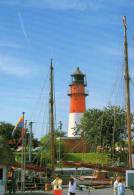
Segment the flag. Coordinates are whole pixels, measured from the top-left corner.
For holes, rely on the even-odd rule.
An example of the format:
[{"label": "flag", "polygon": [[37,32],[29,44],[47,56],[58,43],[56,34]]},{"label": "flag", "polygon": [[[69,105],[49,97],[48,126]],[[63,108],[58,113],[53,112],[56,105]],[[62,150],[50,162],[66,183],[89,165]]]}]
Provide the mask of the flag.
[{"label": "flag", "polygon": [[24,126],[24,118],[25,117],[21,116],[15,126],[12,133],[12,135],[13,137],[17,128],[23,128]]},{"label": "flag", "polygon": [[26,129],[24,128],[22,128],[21,133],[21,135],[18,141],[17,145],[21,145],[22,143],[22,141],[26,133]]},{"label": "flag", "polygon": [[18,141],[18,142],[17,146],[18,145],[22,144],[22,141],[26,133],[27,120],[26,122],[25,120],[25,125],[23,126],[26,126],[21,129],[21,135]]}]

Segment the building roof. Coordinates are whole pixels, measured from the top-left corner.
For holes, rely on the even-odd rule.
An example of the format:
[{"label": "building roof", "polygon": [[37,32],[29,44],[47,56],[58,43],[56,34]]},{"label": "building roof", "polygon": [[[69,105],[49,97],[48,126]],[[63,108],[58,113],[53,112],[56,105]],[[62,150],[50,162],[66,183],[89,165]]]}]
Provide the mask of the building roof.
[{"label": "building roof", "polygon": [[70,76],[79,75],[84,75],[80,70],[78,66],[77,68],[73,74]]}]

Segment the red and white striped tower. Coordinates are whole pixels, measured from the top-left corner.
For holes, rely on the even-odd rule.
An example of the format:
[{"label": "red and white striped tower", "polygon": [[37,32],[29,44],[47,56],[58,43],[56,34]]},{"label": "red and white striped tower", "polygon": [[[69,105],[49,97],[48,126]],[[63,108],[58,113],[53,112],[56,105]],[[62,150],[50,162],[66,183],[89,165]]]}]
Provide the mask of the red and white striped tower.
[{"label": "red and white striped tower", "polygon": [[85,76],[79,69],[79,67],[77,67],[76,71],[71,75],[72,79],[71,84],[69,85],[70,87],[68,95],[70,96],[70,107],[69,120],[68,133],[68,137],[80,137],[77,135],[75,135],[75,128],[77,124],[78,124],[86,109],[85,98],[88,94],[85,91],[86,83]]}]

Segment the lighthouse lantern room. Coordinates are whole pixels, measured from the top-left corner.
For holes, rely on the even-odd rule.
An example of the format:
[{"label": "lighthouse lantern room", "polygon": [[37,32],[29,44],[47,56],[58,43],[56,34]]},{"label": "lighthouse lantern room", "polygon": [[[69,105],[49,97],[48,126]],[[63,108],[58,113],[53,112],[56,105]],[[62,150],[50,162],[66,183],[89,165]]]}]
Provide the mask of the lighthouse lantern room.
[{"label": "lighthouse lantern room", "polygon": [[87,86],[85,76],[80,70],[78,66],[76,70],[71,76],[72,78],[71,84],[69,86],[69,91],[68,95],[70,96],[70,107],[69,120],[68,133],[68,137],[78,137],[80,136],[76,134],[76,127],[84,113],[86,109],[85,98],[88,94],[87,92],[86,94],[85,87]]}]

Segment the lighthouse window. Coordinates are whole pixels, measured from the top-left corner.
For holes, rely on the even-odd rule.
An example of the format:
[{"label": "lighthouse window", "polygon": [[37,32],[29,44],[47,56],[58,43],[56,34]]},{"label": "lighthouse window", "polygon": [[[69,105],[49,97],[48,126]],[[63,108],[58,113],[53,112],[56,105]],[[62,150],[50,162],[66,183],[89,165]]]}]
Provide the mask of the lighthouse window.
[{"label": "lighthouse window", "polygon": [[4,169],[0,168],[0,180],[4,179],[3,178],[3,170]]},{"label": "lighthouse window", "polygon": [[84,79],[83,75],[78,75],[75,77],[75,81],[81,83],[85,82],[84,81]]}]

